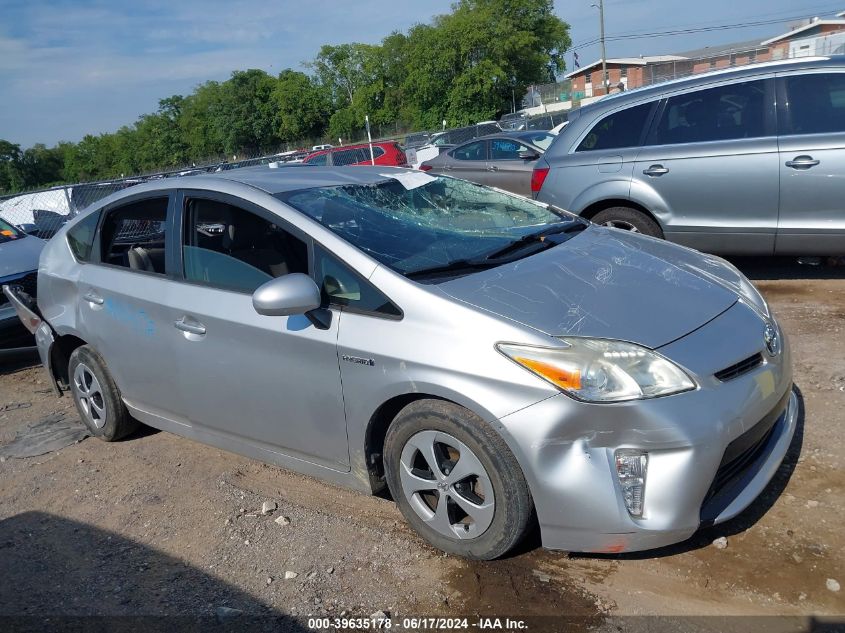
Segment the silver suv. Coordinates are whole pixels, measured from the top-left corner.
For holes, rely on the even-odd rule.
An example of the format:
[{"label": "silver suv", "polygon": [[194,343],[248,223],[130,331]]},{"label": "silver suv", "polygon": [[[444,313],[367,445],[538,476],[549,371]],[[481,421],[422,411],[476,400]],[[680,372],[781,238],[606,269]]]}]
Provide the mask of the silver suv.
[{"label": "silver suv", "polygon": [[699,75],[612,96],[571,113],[568,125],[537,164],[531,184],[536,198],[579,214],[600,224],[636,231],[714,253],[725,254],[783,255],[838,254],[845,252],[845,214],[842,184],[845,177],[845,56],[807,58],[752,65]]}]

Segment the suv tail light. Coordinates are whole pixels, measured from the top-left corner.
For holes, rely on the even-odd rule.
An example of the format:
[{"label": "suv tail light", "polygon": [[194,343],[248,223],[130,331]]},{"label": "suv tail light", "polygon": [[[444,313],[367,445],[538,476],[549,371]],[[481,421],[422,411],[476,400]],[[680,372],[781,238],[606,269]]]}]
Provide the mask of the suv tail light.
[{"label": "suv tail light", "polygon": [[418,169],[422,171],[428,171],[432,169],[432,167],[431,165],[427,165],[423,163],[423,164],[420,165]]},{"label": "suv tail light", "polygon": [[548,175],[550,168],[547,166],[543,167],[535,167],[532,172],[531,183],[531,191],[535,194],[540,191],[545,180]]}]

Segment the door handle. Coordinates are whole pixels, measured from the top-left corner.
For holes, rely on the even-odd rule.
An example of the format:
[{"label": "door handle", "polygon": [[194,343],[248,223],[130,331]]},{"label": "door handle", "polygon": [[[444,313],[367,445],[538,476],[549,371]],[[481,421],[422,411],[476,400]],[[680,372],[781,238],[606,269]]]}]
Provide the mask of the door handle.
[{"label": "door handle", "polygon": [[785,163],[786,166],[795,169],[808,169],[819,164],[820,160],[814,159],[808,155],[801,155]]},{"label": "door handle", "polygon": [[648,169],[643,170],[643,174],[649,176],[654,177],[662,175],[668,173],[669,169],[664,167],[659,164],[654,164],[647,168]]},{"label": "door handle", "polygon": [[175,322],[173,326],[182,331],[198,335],[205,335],[207,331],[205,326],[203,324],[196,322],[190,322],[185,320],[185,316]]},{"label": "door handle", "polygon": [[498,167],[494,165],[488,165],[487,167],[487,171],[494,172],[498,171]]},{"label": "door handle", "polygon": [[89,290],[83,297],[84,300],[97,305],[104,305],[104,298],[92,290]]}]

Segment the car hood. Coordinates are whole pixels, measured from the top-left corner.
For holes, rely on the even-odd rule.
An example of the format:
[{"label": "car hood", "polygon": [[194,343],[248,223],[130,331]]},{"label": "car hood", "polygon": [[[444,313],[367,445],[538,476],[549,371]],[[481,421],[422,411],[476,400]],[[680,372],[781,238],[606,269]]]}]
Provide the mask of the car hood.
[{"label": "car hood", "polygon": [[624,340],[656,348],[680,338],[711,320],[732,306],[740,297],[731,287],[739,273],[720,259],[663,241],[602,227],[592,226],[564,243],[518,261],[442,283],[437,287],[451,297],[554,336],[573,335]]},{"label": "car hood", "polygon": [[33,271],[38,269],[39,257],[45,243],[44,241],[33,236],[27,236],[23,238],[0,243],[0,282],[9,277]]}]

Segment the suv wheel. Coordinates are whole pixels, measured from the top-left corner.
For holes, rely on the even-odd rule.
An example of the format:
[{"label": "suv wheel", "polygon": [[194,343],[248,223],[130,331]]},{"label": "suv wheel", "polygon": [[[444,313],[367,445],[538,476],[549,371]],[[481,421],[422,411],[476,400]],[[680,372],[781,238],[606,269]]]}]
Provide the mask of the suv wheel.
[{"label": "suv wheel", "polygon": [[441,550],[474,559],[487,560],[503,556],[524,537],[533,513],[532,499],[521,469],[502,438],[471,412],[451,403],[434,400],[422,400],[410,404],[399,413],[388,430],[385,442],[385,472],[391,493],[408,523],[425,539]]},{"label": "suv wheel", "polygon": [[597,224],[642,234],[657,238],[664,238],[663,233],[659,225],[650,217],[641,211],[627,207],[611,207],[600,212],[593,217],[592,221]]},{"label": "suv wheel", "polygon": [[72,395],[81,419],[92,435],[106,441],[114,441],[126,436],[138,428],[139,423],[130,416],[122,400],[118,389],[107,370],[101,357],[87,344],[75,349],[69,360],[69,373]]}]

